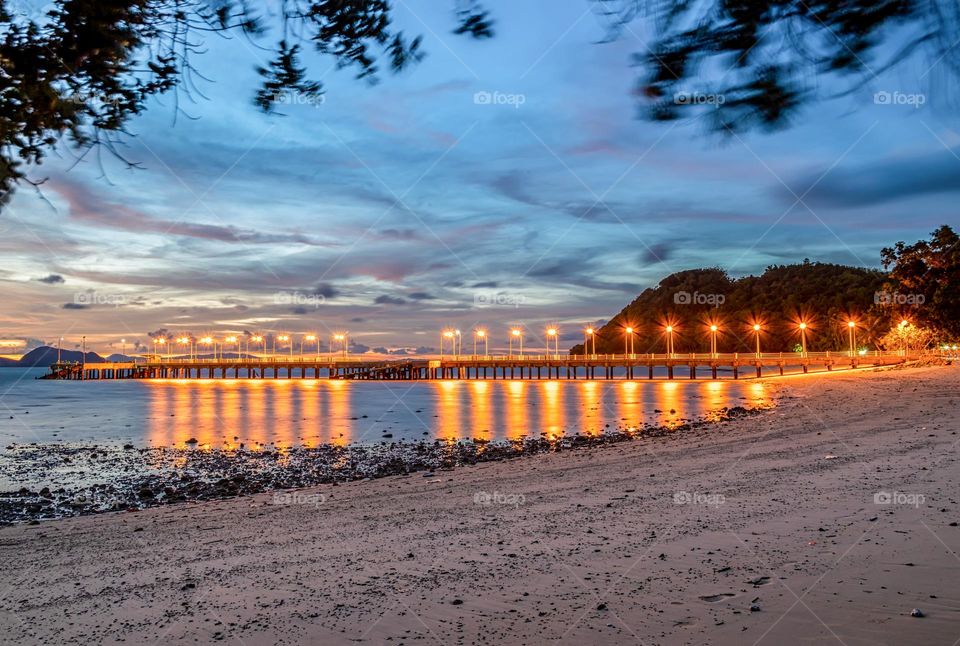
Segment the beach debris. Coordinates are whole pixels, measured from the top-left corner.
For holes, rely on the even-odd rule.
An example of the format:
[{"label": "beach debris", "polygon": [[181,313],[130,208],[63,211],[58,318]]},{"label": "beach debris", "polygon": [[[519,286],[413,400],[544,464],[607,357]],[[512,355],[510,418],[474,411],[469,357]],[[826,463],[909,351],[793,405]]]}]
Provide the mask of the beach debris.
[{"label": "beach debris", "polygon": [[910,615],[913,617],[917,618],[921,618],[925,617],[925,613],[920,609],[918,608],[914,608],[913,610],[912,608]]},{"label": "beach debris", "polygon": [[837,459],[838,456],[831,454],[827,454],[824,458],[824,459],[829,460]]},{"label": "beach debris", "polygon": [[452,605],[461,605],[464,603],[463,600],[459,599],[453,599],[451,602]]}]

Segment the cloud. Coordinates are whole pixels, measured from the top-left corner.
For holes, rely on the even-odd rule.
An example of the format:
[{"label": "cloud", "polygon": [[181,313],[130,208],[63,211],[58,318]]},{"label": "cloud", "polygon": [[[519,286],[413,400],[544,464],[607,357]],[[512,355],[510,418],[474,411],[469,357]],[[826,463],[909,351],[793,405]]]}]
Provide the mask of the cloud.
[{"label": "cloud", "polygon": [[322,296],[325,298],[334,298],[342,293],[335,287],[328,283],[320,283],[313,290],[314,295]]},{"label": "cloud", "polygon": [[436,297],[426,292],[413,292],[408,294],[408,297],[413,300],[419,300],[417,301],[428,300],[432,300],[436,299]]},{"label": "cloud", "polygon": [[272,244],[295,243],[317,246],[335,246],[298,233],[266,233],[229,225],[217,225],[155,218],[145,213],[124,205],[103,201],[81,184],[62,176],[48,184],[69,203],[70,218],[88,224],[141,234],[146,233],[187,237],[231,243],[258,244]]},{"label": "cloud", "polygon": [[78,303],[69,302],[62,305],[62,309],[71,310],[80,310],[89,309],[89,305]]},{"label": "cloud", "polygon": [[379,304],[401,305],[407,303],[403,298],[395,297],[387,295],[381,295],[374,298],[374,303]]},{"label": "cloud", "polygon": [[49,284],[61,284],[65,282],[65,280],[62,275],[56,274],[49,274],[47,276],[35,279],[38,282]]},{"label": "cloud", "polygon": [[821,206],[847,208],[867,206],[925,195],[960,192],[960,148],[905,158],[887,159],[874,163],[854,167],[836,168],[826,174],[820,169],[787,182],[794,193],[779,185],[775,189],[775,194],[791,204],[796,200],[795,194],[803,197],[804,202],[812,206]]},{"label": "cloud", "polygon": [[473,288],[498,288],[498,281],[482,281],[476,283],[471,286]]}]

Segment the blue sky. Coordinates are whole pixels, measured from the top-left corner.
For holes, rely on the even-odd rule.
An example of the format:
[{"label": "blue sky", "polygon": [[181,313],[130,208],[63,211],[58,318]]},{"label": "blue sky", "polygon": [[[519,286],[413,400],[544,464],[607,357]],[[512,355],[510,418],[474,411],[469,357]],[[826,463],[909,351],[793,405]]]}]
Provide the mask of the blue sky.
[{"label": "blue sky", "polygon": [[[180,96],[185,115],[176,115],[169,95],[133,123],[123,153],[142,167],[133,171],[105,156],[102,168],[91,158],[74,166],[68,149],[32,173],[49,178],[40,194],[23,188],[0,216],[0,286],[5,296],[0,337],[32,343],[64,336],[69,346],[85,333],[93,347],[106,352],[158,329],[213,334],[267,330],[320,334],[347,329],[360,348],[435,348],[440,328],[485,326],[499,347],[509,325],[524,324],[535,341],[546,324],[559,324],[566,340],[578,340],[582,325],[610,317],[645,288],[678,270],[717,265],[736,275],[761,272],[768,264],[818,260],[877,267],[881,246],[924,237],[941,223],[956,223],[955,194],[960,186],[960,132],[936,91],[937,70],[927,61],[911,61],[850,96],[811,105],[787,131],[720,139],[699,122],[653,123],[638,119],[630,55],[644,50],[651,31],[637,22],[615,42],[601,43],[605,30],[586,2],[489,3],[497,21],[495,39],[479,42],[450,34],[454,16],[444,3],[411,0],[396,3],[398,25],[409,34],[423,34],[427,56],[419,65],[370,87],[319,55],[306,59],[327,90],[322,105],[283,105],[285,116],[261,114],[252,104],[257,65],[270,53],[241,38],[208,37],[209,53],[194,62],[212,82],[198,79],[194,102]],[[925,106],[877,105],[874,92],[924,93]],[[475,103],[478,91],[517,96],[512,105]]]}]

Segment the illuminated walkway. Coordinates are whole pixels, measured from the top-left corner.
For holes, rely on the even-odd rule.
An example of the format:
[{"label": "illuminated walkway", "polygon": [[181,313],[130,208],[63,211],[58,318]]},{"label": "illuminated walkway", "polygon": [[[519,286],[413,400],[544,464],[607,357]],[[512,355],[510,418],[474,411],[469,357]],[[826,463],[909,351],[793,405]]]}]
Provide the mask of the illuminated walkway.
[{"label": "illuminated walkway", "polygon": [[143,362],[105,363],[54,363],[44,378],[76,380],[155,379],[211,379],[234,378],[248,379],[313,378],[368,380],[507,379],[654,379],[655,370],[667,379],[707,377],[717,380],[719,371],[730,372],[733,378],[783,374],[785,369],[796,368],[805,372],[901,364],[917,360],[924,356],[920,353],[886,352],[875,351],[852,355],[847,352],[773,353],[566,355],[449,356],[437,359],[395,359],[371,360],[360,357],[269,357],[211,358],[152,357]]}]

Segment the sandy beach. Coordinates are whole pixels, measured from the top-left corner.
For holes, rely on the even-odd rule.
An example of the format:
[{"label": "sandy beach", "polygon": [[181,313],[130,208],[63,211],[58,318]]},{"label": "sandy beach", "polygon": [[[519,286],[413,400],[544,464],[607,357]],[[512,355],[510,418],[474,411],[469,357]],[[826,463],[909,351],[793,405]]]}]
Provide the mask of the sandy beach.
[{"label": "sandy beach", "polygon": [[759,415],[656,438],[413,475],[203,503],[192,503],[0,528],[0,644],[69,643],[405,644],[592,643],[695,644],[955,644],[960,637],[960,469],[958,465],[960,373],[955,365],[769,380],[780,405]]}]

